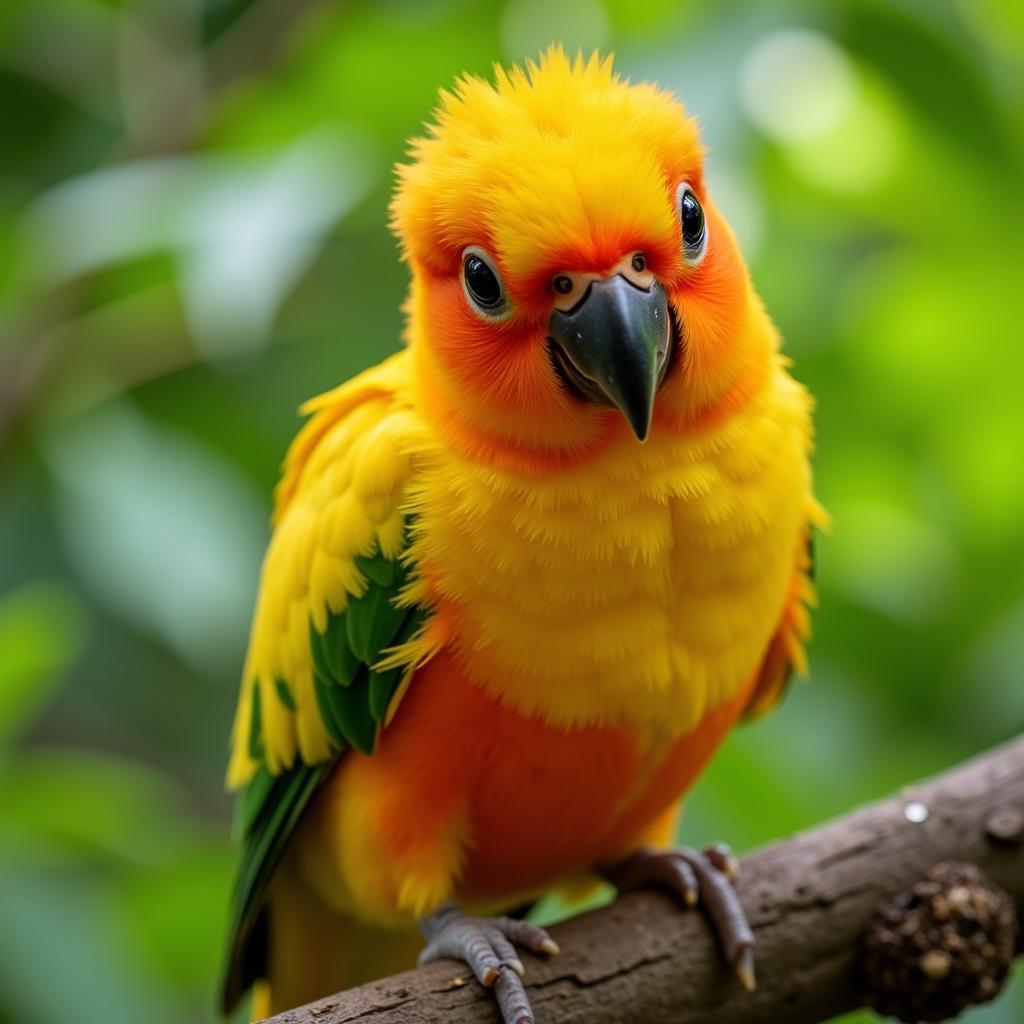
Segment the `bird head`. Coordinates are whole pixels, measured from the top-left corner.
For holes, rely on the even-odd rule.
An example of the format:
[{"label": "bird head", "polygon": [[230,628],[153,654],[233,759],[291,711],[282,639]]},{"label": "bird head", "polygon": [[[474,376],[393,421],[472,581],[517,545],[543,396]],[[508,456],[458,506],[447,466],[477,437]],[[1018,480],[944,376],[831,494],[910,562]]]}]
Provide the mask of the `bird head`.
[{"label": "bird head", "polygon": [[610,58],[569,59],[556,47],[524,69],[496,70],[495,85],[467,76],[442,101],[426,136],[412,141],[410,162],[399,166],[392,222],[412,270],[408,337],[416,362],[423,406],[450,435],[470,446],[556,457],[585,452],[623,432],[642,442],[663,423],[671,429],[732,400],[772,332],[750,286],[738,247],[707,191],[697,126],[672,95],[650,83],[631,84],[614,73]]}]

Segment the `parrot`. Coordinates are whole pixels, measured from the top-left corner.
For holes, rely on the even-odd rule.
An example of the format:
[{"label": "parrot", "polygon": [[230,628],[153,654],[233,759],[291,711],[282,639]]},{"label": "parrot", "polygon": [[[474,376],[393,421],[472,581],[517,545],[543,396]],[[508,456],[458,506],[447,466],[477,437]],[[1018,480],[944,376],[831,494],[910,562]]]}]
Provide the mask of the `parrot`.
[{"label": "parrot", "polygon": [[794,377],[730,228],[709,193],[698,124],[671,91],[619,75],[608,55],[570,56],[554,45],[533,61],[455,80],[397,168],[390,220],[411,279],[399,352],[302,406],[306,420],[283,461],[231,736],[227,786],[237,792],[236,832],[240,845],[223,994],[226,1014],[250,991],[256,1019],[421,963],[454,957],[493,993],[504,1024],[532,1024],[521,951],[554,957],[558,943],[527,914],[545,893],[657,886],[685,908],[702,903],[726,959],[747,988],[755,985],[753,935],[732,884],[737,861],[723,843],[699,850],[673,845],[682,800],[733,726],[775,706],[804,664],[814,592],[812,540],[824,517],[812,484],[813,399]]}]

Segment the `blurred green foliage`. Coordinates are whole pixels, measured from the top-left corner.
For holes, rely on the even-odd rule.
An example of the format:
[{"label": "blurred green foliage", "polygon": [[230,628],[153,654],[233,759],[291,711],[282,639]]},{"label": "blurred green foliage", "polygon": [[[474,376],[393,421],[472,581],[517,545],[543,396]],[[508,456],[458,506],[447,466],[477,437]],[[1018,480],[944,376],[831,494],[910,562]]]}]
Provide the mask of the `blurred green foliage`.
[{"label": "blurred green foliage", "polygon": [[[1024,210],[1021,203],[1023,6],[1013,0],[671,3],[664,0],[331,3],[297,0],[7,0],[0,8],[0,327],[0,1023],[39,1024],[68,1016],[85,1023],[210,1021],[232,859],[222,778],[226,739],[276,471],[302,400],[378,360],[398,346],[405,275],[385,223],[391,164],[457,74],[533,55],[549,42],[616,50],[621,71],[674,88],[705,125],[711,187],[737,231],[800,377],[819,398],[818,486],[835,528],[819,545],[820,600],[811,686],[797,686],[780,713],[735,735],[696,791],[683,830],[691,842],[726,837],[741,849],[818,821],[1013,735],[1024,727],[1024,406]],[[1005,1024],[1024,1018],[1019,989],[967,1019]]]}]

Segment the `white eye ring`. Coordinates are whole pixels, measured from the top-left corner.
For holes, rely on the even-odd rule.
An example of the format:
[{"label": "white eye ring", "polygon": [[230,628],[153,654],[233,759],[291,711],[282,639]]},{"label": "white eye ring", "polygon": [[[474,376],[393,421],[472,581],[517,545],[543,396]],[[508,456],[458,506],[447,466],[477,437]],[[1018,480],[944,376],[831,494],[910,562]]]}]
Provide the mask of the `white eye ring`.
[{"label": "white eye ring", "polygon": [[[692,187],[685,181],[679,184],[676,191],[676,210],[680,223],[683,257],[689,267],[696,267],[702,262],[707,251],[709,230],[703,208]],[[685,220],[688,215],[692,218],[694,205],[699,216],[700,232],[697,237],[688,239],[686,235],[687,229]],[[684,202],[688,199],[692,200],[692,204],[688,203],[684,211]]]},{"label": "white eye ring", "polygon": [[512,314],[512,307],[495,260],[484,250],[478,246],[470,246],[463,250],[461,263],[460,278],[463,290],[470,308],[483,319],[493,322],[505,321]]}]

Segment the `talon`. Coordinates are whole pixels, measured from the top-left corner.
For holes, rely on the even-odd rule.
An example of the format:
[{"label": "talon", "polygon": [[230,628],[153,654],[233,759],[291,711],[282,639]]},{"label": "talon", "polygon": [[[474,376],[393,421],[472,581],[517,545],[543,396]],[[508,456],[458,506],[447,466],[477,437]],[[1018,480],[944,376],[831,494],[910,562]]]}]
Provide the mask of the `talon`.
[{"label": "talon", "polygon": [[494,989],[499,1008],[504,1024],[534,1024],[534,1018],[530,1004],[518,975],[507,968],[503,968]]},{"label": "talon", "polygon": [[730,881],[735,881],[739,876],[739,861],[733,854],[730,847],[722,842],[706,847],[703,851],[704,856]]},{"label": "talon", "polygon": [[742,906],[731,883],[737,872],[738,863],[727,845],[715,844],[702,853],[684,848],[664,851],[641,849],[618,864],[603,871],[604,877],[622,892],[652,884],[670,889],[690,908],[696,903],[698,894],[712,922],[727,961],[731,963],[745,989],[752,991],[756,983],[754,966],[753,935]]},{"label": "talon", "polygon": [[733,966],[740,981],[746,991],[753,992],[756,987],[756,980],[754,962],[754,956],[752,947],[747,947],[741,950],[735,961]]},{"label": "talon", "polygon": [[469,966],[480,983],[493,990],[504,1024],[534,1024],[534,1017],[521,979],[525,974],[525,965],[516,953],[516,946],[549,954],[559,953],[559,947],[544,929],[530,922],[510,917],[478,918],[468,916],[453,904],[447,904],[421,922],[421,929],[429,942],[418,958],[421,964],[447,958],[462,960]]}]

